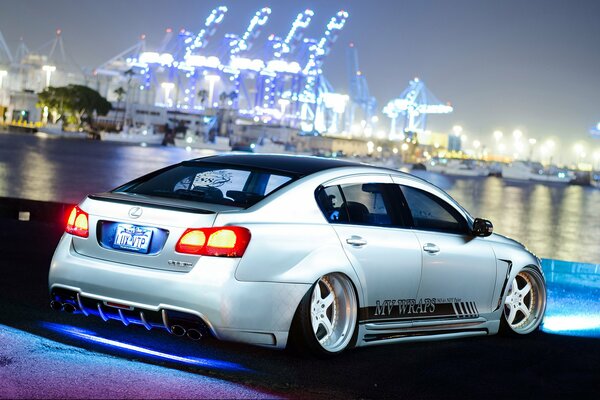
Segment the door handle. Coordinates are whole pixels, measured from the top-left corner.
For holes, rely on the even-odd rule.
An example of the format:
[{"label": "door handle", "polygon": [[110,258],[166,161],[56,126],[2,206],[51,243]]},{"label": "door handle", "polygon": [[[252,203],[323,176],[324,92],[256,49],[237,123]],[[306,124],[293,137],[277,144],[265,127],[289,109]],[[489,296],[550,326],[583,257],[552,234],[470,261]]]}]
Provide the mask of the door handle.
[{"label": "door handle", "polygon": [[423,250],[428,253],[430,254],[434,254],[439,252],[440,250],[440,248],[436,245],[432,243],[428,243],[423,246]]},{"label": "door handle", "polygon": [[354,236],[354,235],[349,238],[346,239],[346,243],[347,243],[353,246],[359,247],[363,246],[367,244],[367,241],[361,237],[359,236]]}]

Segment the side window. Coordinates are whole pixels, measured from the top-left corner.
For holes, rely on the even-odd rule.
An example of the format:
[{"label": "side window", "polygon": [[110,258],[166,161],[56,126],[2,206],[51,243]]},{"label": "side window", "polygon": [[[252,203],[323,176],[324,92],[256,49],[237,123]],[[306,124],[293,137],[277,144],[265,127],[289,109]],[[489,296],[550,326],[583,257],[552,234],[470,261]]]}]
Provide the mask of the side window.
[{"label": "side window", "polygon": [[329,187],[319,189],[317,193],[317,201],[321,210],[328,221],[333,223],[340,222],[348,222],[348,216],[343,196],[340,190],[339,186],[331,186]]},{"label": "side window", "polygon": [[400,186],[405,197],[412,216],[414,227],[418,229],[439,231],[453,233],[465,233],[467,230],[467,224],[463,217],[453,208],[442,200],[431,194],[421,190],[406,186]]},{"label": "side window", "polygon": [[353,184],[343,185],[341,189],[343,193],[348,216],[348,222],[354,224],[367,225],[392,226],[392,220],[387,206],[385,200],[385,184],[377,183],[367,183],[365,184]]}]

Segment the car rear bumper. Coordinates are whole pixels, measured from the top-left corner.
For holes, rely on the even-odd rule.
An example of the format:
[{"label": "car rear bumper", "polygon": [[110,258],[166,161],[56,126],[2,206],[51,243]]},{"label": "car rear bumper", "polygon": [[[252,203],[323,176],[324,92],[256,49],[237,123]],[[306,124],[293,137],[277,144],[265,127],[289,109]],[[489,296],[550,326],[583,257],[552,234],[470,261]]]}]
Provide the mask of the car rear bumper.
[{"label": "car rear bumper", "polygon": [[70,235],[63,235],[52,260],[49,275],[49,286],[51,294],[63,290],[77,294],[89,304],[89,300],[99,302],[102,309],[112,311],[119,315],[118,310],[104,307],[107,303],[118,303],[135,309],[137,314],[145,310],[147,314],[160,313],[164,310],[171,312],[188,314],[200,318],[216,338],[281,348],[285,346],[293,317],[300,300],[310,288],[310,284],[294,284],[271,282],[242,282],[235,279],[235,271],[240,259],[212,257],[201,257],[190,272],[177,272],[130,266],[83,256],[73,251]]}]

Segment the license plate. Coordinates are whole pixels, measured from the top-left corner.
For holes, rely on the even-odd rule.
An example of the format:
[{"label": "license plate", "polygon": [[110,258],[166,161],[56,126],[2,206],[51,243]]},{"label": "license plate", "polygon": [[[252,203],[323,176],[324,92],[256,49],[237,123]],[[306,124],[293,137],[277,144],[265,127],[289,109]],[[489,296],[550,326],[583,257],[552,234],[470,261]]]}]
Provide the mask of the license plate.
[{"label": "license plate", "polygon": [[138,226],[127,224],[118,224],[116,230],[115,238],[113,244],[113,248],[127,250],[142,253],[148,253],[150,243],[153,231],[150,229]]}]

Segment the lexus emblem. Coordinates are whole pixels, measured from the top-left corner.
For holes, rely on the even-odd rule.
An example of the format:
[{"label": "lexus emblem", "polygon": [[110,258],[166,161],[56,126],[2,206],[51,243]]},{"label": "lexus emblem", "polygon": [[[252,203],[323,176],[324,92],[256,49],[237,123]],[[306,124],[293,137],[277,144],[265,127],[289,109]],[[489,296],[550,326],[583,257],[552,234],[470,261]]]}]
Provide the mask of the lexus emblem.
[{"label": "lexus emblem", "polygon": [[138,218],[142,215],[143,211],[141,207],[132,207],[129,211],[128,215],[132,218]]}]

